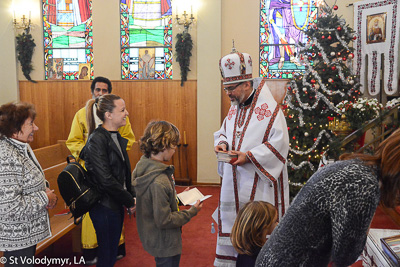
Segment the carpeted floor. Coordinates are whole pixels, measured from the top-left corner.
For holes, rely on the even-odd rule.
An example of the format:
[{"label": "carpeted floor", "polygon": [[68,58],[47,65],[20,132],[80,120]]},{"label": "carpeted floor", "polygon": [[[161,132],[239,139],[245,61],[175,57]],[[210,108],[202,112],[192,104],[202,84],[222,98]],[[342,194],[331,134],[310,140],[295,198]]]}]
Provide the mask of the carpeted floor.
[{"label": "carpeted floor", "polygon": [[[200,191],[205,195],[211,194],[213,196],[204,202],[203,207],[199,214],[183,227],[183,250],[180,267],[206,267],[213,266],[213,262],[215,254],[216,241],[217,233],[211,234],[212,214],[217,207],[220,188],[219,186],[197,186]],[[140,267],[155,266],[154,258],[149,254],[143,250],[136,228],[136,221],[134,217],[130,219],[126,215],[125,220],[126,248],[127,256],[116,263],[115,267]],[[74,255],[79,262],[80,253],[73,253],[71,247],[72,239],[70,234],[68,234],[59,240],[52,246],[36,256],[40,258],[46,257],[51,258],[70,258],[72,262]],[[381,208],[378,208],[372,221],[371,228],[400,229],[400,226],[395,223]],[[185,187],[177,186],[177,193],[183,191]],[[361,261],[352,265],[352,267],[358,267],[362,266]],[[69,266],[82,266],[73,263]]]}]

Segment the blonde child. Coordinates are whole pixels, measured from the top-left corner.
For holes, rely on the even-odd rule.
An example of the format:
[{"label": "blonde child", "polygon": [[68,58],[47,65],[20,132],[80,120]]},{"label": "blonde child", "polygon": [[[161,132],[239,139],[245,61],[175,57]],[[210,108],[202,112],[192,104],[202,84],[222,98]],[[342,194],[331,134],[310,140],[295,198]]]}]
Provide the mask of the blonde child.
[{"label": "blonde child", "polygon": [[203,204],[199,201],[189,209],[179,211],[173,177],[174,167],[166,164],[172,157],[179,141],[179,130],[172,124],[165,121],[155,121],[149,123],[145,130],[144,134],[140,140],[140,149],[144,154],[138,162],[132,175],[133,183],[136,193],[136,215],[138,233],[144,249],[153,256],[155,257],[156,267],[165,266],[179,266],[182,250],[181,227],[185,224],[201,210]]},{"label": "blonde child", "polygon": [[247,267],[254,266],[257,256],[267,239],[267,235],[271,234],[277,224],[277,209],[271,204],[264,201],[252,201],[245,204],[239,211],[231,231],[231,237],[232,245],[239,254],[236,262],[236,266],[243,266]]}]

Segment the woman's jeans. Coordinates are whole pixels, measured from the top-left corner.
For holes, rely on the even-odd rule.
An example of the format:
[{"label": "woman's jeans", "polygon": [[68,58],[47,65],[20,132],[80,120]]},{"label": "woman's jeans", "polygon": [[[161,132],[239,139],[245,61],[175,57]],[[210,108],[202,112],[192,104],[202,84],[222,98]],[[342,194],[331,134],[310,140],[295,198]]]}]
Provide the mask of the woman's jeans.
[{"label": "woman's jeans", "polygon": [[98,244],[98,249],[97,253],[98,257],[97,266],[101,266],[110,267],[115,264],[118,251],[118,246],[122,230],[124,215],[124,211],[122,206],[119,212],[111,209],[100,204],[98,204],[92,208],[89,213],[96,233]]}]

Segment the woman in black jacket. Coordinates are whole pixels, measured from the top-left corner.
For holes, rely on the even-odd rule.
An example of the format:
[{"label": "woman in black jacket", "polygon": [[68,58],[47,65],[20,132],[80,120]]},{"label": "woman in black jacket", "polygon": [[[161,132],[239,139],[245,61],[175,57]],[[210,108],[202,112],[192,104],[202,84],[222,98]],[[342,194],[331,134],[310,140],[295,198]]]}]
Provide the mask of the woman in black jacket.
[{"label": "woman in black jacket", "polygon": [[[86,108],[88,112],[88,127],[89,137],[86,146],[82,151],[80,157],[85,160],[85,165],[89,174],[89,182],[103,197],[96,206],[89,211],[95,229],[98,241],[98,261],[97,266],[113,266],[117,256],[119,239],[121,234],[124,216],[124,205],[131,214],[134,210],[135,202],[133,197],[134,193],[132,189],[130,175],[131,172],[129,158],[126,151],[128,140],[121,137],[117,130],[126,124],[126,117],[129,115],[126,109],[124,100],[117,96],[112,94],[108,94],[88,101]],[[94,129],[95,125],[93,114],[94,110],[103,123],[98,128]]]}]

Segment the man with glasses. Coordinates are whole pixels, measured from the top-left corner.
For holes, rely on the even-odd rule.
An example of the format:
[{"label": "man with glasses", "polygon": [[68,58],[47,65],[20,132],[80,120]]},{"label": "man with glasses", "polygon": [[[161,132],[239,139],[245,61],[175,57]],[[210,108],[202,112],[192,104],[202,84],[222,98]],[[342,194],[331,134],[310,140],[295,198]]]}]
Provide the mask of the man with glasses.
[{"label": "man with glasses", "polygon": [[[71,127],[70,133],[66,144],[72,155],[84,166],[84,161],[78,158],[82,149],[85,145],[88,138],[88,128],[86,118],[86,107],[82,107],[75,115]],[[84,255],[86,265],[94,265],[97,261],[97,237],[90,217],[87,213],[82,222],[82,233],[81,237],[83,252],[83,257]],[[112,93],[112,85],[109,79],[104,77],[99,76],[94,79],[91,84],[91,90],[92,98],[96,98],[108,94]],[[130,150],[135,141],[135,137],[131,127],[131,124],[128,117],[126,117],[126,125],[118,129],[118,131],[122,137],[128,139],[127,150]],[[121,237],[117,260],[123,257],[126,255],[125,246],[124,232],[123,230]],[[96,127],[103,122],[96,116],[95,117]]]},{"label": "man with glasses", "polygon": [[229,162],[218,161],[218,171],[222,179],[221,191],[219,205],[212,217],[218,222],[218,233],[215,266],[235,266],[237,253],[230,242],[230,233],[238,211],[247,201],[261,200],[269,202],[276,207],[281,219],[289,203],[289,190],[286,163],[286,159],[289,148],[289,141],[286,121],[283,113],[264,80],[260,78],[252,79],[252,61],[250,55],[246,53],[241,53],[233,49],[232,53],[223,57],[219,63],[223,80],[224,90],[231,102],[231,106],[220,130],[214,133],[214,148],[216,153],[227,153],[236,157]]}]

